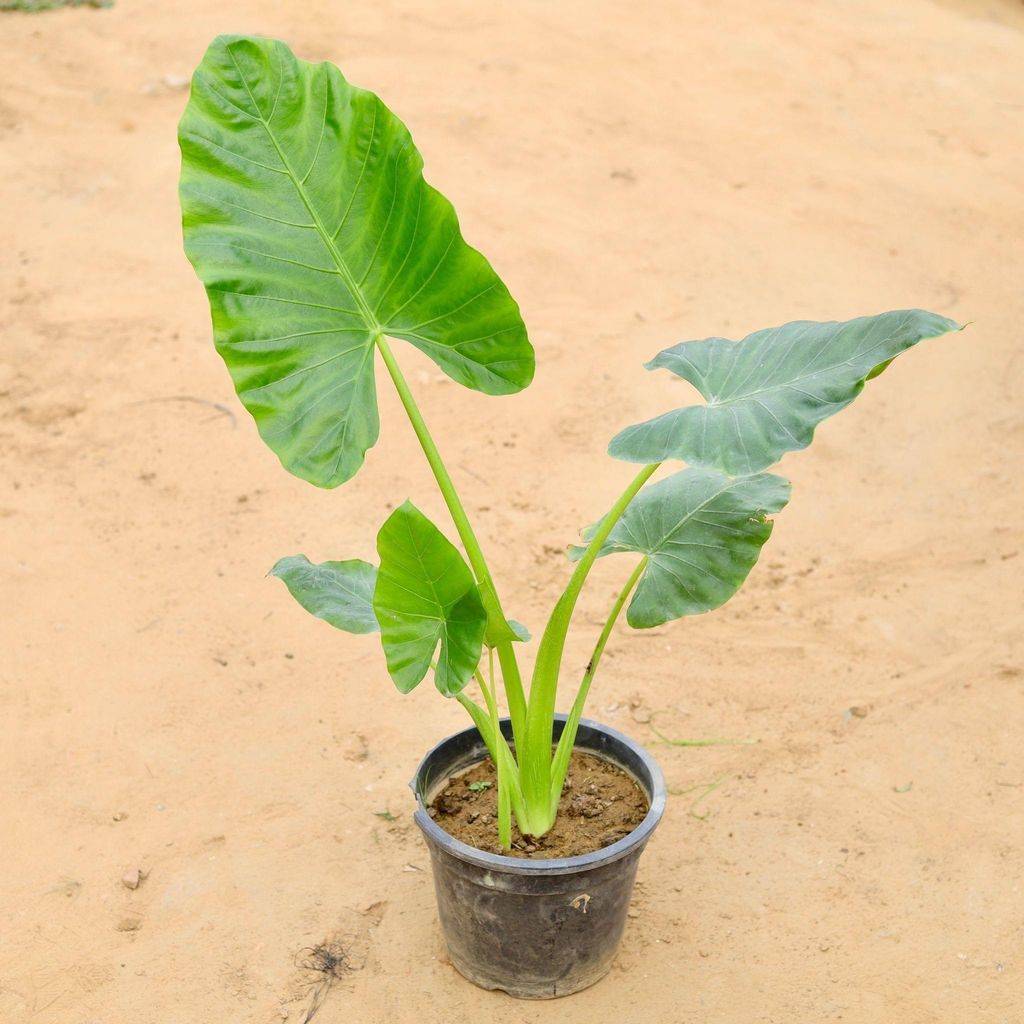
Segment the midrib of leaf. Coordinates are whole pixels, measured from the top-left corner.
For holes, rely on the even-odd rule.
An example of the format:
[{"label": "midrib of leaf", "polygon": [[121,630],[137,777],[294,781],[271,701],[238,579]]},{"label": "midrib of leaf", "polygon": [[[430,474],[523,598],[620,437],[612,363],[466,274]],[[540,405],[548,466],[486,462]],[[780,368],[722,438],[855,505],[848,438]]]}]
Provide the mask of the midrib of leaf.
[{"label": "midrib of leaf", "polygon": [[660,553],[672,539],[696,514],[704,509],[722,494],[732,489],[734,485],[730,482],[699,505],[688,512],[684,518],[670,531],[665,535],[655,548],[648,552],[649,556]]},{"label": "midrib of leaf", "polygon": [[[333,241],[317,211],[306,192],[303,181],[297,176],[258,105],[246,78],[229,48],[228,53],[256,111],[258,119],[275,150],[286,174],[312,219],[317,232],[332,258],[351,295],[356,301],[369,333],[375,336],[381,334],[381,326],[366,301],[359,286]],[[279,69],[278,95],[283,81],[283,72]],[[310,170],[315,165],[319,152],[319,146]]]},{"label": "midrib of leaf", "polygon": [[436,578],[429,574],[429,568],[423,556],[422,550],[412,530],[409,526],[407,530],[410,542],[421,571],[422,578],[427,582],[434,604],[442,610],[442,617],[438,620],[447,638],[447,616],[449,611],[457,602],[452,602],[450,607],[442,601],[437,589],[437,584],[454,569],[455,565],[450,565]]},{"label": "midrib of leaf", "polygon": [[[882,346],[896,334],[906,323],[905,317],[903,322],[886,337],[842,360],[814,370],[810,369],[821,356],[821,352],[817,353],[787,381],[777,382],[743,393],[724,394],[728,378],[723,383],[719,394],[713,399],[708,400],[708,406],[720,405],[749,400],[759,395],[774,392],[791,387],[799,381],[830,373],[843,366],[852,365],[854,361],[865,358],[867,354]],[[802,336],[798,334],[787,350],[781,355],[776,364],[776,370],[782,367]],[[747,379],[757,372],[756,366]],[[736,387],[741,387],[747,382],[744,381]]]},{"label": "midrib of leaf", "polygon": [[[432,577],[428,578],[428,568],[422,557],[421,552],[411,528],[407,528],[409,539],[415,555],[415,559],[429,588],[434,604],[442,610],[440,616],[427,613],[403,612],[404,617],[422,618],[431,624],[426,632],[400,644],[400,646],[419,644],[432,635],[434,648],[428,657],[428,664],[433,658],[434,652],[440,644],[436,673],[442,668],[442,658],[445,673],[450,672],[451,661],[449,648],[450,644],[446,609],[436,590],[436,581]],[[397,584],[402,590],[414,597],[421,596],[401,584]]]},{"label": "midrib of leaf", "polygon": [[[421,551],[416,539],[411,530],[407,529],[411,546],[418,564],[429,589],[434,604],[441,609],[441,616],[425,613],[404,611],[402,616],[425,619],[435,624],[434,630],[439,629],[441,633],[435,633],[436,639],[447,641],[449,637],[447,623],[448,606],[441,600],[435,585],[451,570],[450,568],[437,579],[428,576],[428,567],[423,559]],[[421,595],[400,583],[391,576],[390,583],[394,586],[413,597],[419,599]],[[413,640],[400,642],[397,646],[402,646],[413,642],[417,642],[423,638],[419,637]]]}]

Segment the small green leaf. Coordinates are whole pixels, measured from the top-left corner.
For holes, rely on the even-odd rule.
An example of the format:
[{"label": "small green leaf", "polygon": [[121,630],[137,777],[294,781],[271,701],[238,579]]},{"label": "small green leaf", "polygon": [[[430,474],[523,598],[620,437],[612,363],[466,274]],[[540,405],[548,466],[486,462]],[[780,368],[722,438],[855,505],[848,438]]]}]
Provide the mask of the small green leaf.
[{"label": "small green leaf", "polygon": [[482,792],[492,787],[493,783],[488,780],[478,780],[467,784],[469,790],[473,792]]},{"label": "small green leaf", "polygon": [[903,310],[841,322],[795,322],[749,335],[739,343],[717,337],[681,343],[663,351],[646,365],[648,369],[665,368],[693,384],[707,401],[705,406],[688,406],[624,429],[610,443],[609,454],[629,462],[652,463],[679,458],[690,465],[717,468],[734,475],[756,473],[776,463],[785,452],[809,446],[817,424],[849,405],[863,389],[865,381],[881,373],[892,359],[921,340],[961,329],[953,320],[920,310]]},{"label": "small green leaf", "polygon": [[[687,469],[643,489],[628,507],[600,550],[599,555],[629,551],[646,554],[648,562],[627,611],[627,621],[635,628],[650,628],[683,616],[699,614],[721,606],[737,592],[755,563],[773,528],[765,515],[780,511],[790,499],[790,482],[770,474],[733,478],[714,470]],[[570,548],[570,558],[579,559],[584,548]]]},{"label": "small green leaf", "polygon": [[525,643],[531,641],[531,634],[527,628],[521,623],[515,620],[507,620],[516,641]]},{"label": "small green leaf", "polygon": [[270,571],[271,575],[283,580],[294,598],[309,612],[339,629],[356,634],[363,634],[380,631],[373,609],[372,600],[377,574],[377,568],[362,560],[335,561],[313,564],[303,555],[281,558]]},{"label": "small green leaf", "polygon": [[401,339],[418,348],[459,384],[492,395],[514,394],[531,382],[535,358],[515,300],[482,254],[464,242],[452,204],[423,180],[423,162],[404,124],[373,93],[351,86],[333,64],[299,61],[285,44],[271,39],[223,35],[213,41],[193,77],[190,98],[179,127],[182,167],[180,187],[185,250],[208,293],[217,350],[225,361],[241,401],[254,417],[261,436],[290,472],[321,487],[335,487],[354,476],[379,433],[374,367],[375,339],[380,335]]},{"label": "small green leaf", "polygon": [[471,571],[460,553],[426,517],[407,501],[387,519],[376,538],[380,564],[372,605],[380,625],[388,669],[399,691],[408,693],[424,679],[440,643],[434,683],[445,696],[455,696],[467,685],[480,660],[487,617]]}]

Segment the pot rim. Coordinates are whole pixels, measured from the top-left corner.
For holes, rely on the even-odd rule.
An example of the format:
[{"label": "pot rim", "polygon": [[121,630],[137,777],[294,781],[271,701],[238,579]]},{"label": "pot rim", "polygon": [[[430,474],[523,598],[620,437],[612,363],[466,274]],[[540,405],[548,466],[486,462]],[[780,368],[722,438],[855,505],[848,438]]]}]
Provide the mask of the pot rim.
[{"label": "pot rim", "polygon": [[[650,777],[650,788],[634,772],[613,758],[603,757],[628,773],[649,796],[649,809],[643,820],[629,834],[606,847],[590,853],[568,857],[539,859],[519,858],[486,852],[463,842],[442,829],[427,812],[423,797],[417,784],[428,763],[440,748],[457,737],[469,733],[480,735],[474,725],[443,739],[425,754],[409,784],[415,795],[418,806],[414,814],[414,820],[429,842],[444,849],[448,854],[480,867],[494,869],[505,874],[528,875],[568,874],[582,872],[614,862],[643,847],[661,820],[666,806],[667,793],[663,774],[656,760],[638,743],[619,731],[591,719],[580,719],[579,727],[603,733],[613,740],[629,748],[637,757]],[[564,725],[567,718],[565,714],[556,714],[553,720]],[[602,758],[602,752],[583,749],[586,752]],[[578,733],[574,749],[580,749]],[[501,723],[504,728],[510,719],[504,718]],[[486,753],[481,737],[481,749]]]}]

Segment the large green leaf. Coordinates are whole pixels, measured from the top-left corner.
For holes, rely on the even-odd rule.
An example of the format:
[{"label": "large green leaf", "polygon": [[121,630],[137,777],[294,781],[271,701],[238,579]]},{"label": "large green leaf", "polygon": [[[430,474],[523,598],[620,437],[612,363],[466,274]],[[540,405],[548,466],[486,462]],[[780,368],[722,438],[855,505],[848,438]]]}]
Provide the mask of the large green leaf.
[{"label": "large green leaf", "polygon": [[242,401],[255,419],[261,435],[289,471],[320,486],[333,487],[354,476],[379,432],[374,376],[374,343],[379,334],[404,339],[427,354],[448,375],[465,386],[496,396],[520,391],[532,378],[535,360],[516,303],[485,258],[463,240],[452,204],[423,180],[421,157],[403,123],[373,94],[349,85],[335,66],[299,61],[284,44],[270,39],[223,36],[214,41],[193,76],[191,96],[178,130],[183,162],[180,189],[186,252],[209,295],[216,343]]},{"label": "large green leaf", "polygon": [[407,501],[386,520],[376,538],[381,562],[372,604],[380,626],[388,670],[400,692],[408,693],[424,678],[439,647],[434,683],[445,696],[454,696],[466,686],[480,660],[487,618],[472,572],[458,551],[426,517]]},{"label": "large green leaf", "polygon": [[785,452],[809,446],[818,423],[849,405],[861,391],[866,380],[878,374],[895,356],[922,340],[960,329],[952,320],[920,310],[903,310],[841,322],[796,322],[753,333],[738,343],[721,338],[684,342],[665,350],[646,365],[648,369],[666,368],[695,386],[708,404],[685,407],[623,430],[611,442],[608,453],[617,458],[642,464],[680,458],[690,465],[716,467],[732,474],[752,474],[773,465]]},{"label": "large green leaf", "polygon": [[362,634],[380,631],[373,609],[372,601],[377,575],[376,566],[361,560],[335,561],[313,564],[303,555],[281,558],[271,570],[270,574],[283,580],[291,594],[303,608],[337,628],[351,633]]},{"label": "large green leaf", "polygon": [[[765,515],[779,511],[789,502],[790,483],[777,475],[765,474],[734,478],[712,469],[686,469],[643,489],[626,510],[598,554],[631,551],[647,555],[648,562],[627,611],[627,621],[635,628],[650,628],[683,616],[704,613],[722,605],[736,593],[752,568],[773,527]],[[580,558],[584,548],[571,548],[569,557]],[[591,527],[583,536],[590,536],[596,527]]]}]

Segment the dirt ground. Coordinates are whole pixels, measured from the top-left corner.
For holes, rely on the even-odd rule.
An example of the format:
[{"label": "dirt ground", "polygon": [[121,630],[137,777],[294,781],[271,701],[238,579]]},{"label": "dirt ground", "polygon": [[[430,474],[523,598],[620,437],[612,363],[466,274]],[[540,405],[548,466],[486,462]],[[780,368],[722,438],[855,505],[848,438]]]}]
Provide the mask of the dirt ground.
[{"label": "dirt ground", "polygon": [[[502,1018],[531,1024],[727,1022],[1018,1022],[1024,1019],[1024,526],[1022,520],[1024,253],[1024,10],[1018,0],[789,0],[364,4],[118,0],[112,9],[0,15],[0,639],[0,1020],[5,1024],[269,1024],[299,1021],[446,1024]],[[919,305],[973,324],[905,356],[783,469],[795,493],[745,591],[721,612],[646,633],[621,632],[595,684],[589,713],[652,745],[675,794],[644,859],[626,941],[612,973],[594,989],[557,1003],[523,1004],[473,988],[444,960],[430,878],[406,783],[425,748],[469,720],[426,685],[406,699],[393,691],[374,639],[339,635],[302,612],[266,571],[280,555],[367,559],[386,510],[410,496],[441,523],[444,512],[395,399],[382,388],[384,435],[355,483],[323,493],[284,473],[237,402],[211,343],[206,300],[180,249],[175,131],[190,70],[219,31],[271,33],[382,94],[414,131],[431,181],[455,201],[467,238],[489,256],[520,302],[538,352],[537,382],[518,398],[493,400],[461,390],[406,346],[401,354],[493,561],[507,610],[536,631],[569,571],[560,551],[617,495],[634,470],[602,454],[617,428],[678,404],[679,387],[639,365],[660,348],[686,338]],[[607,559],[581,611],[566,684],[577,679],[622,567]],[[668,737],[752,740],[749,744],[693,748],[659,746],[655,728]]]}]

